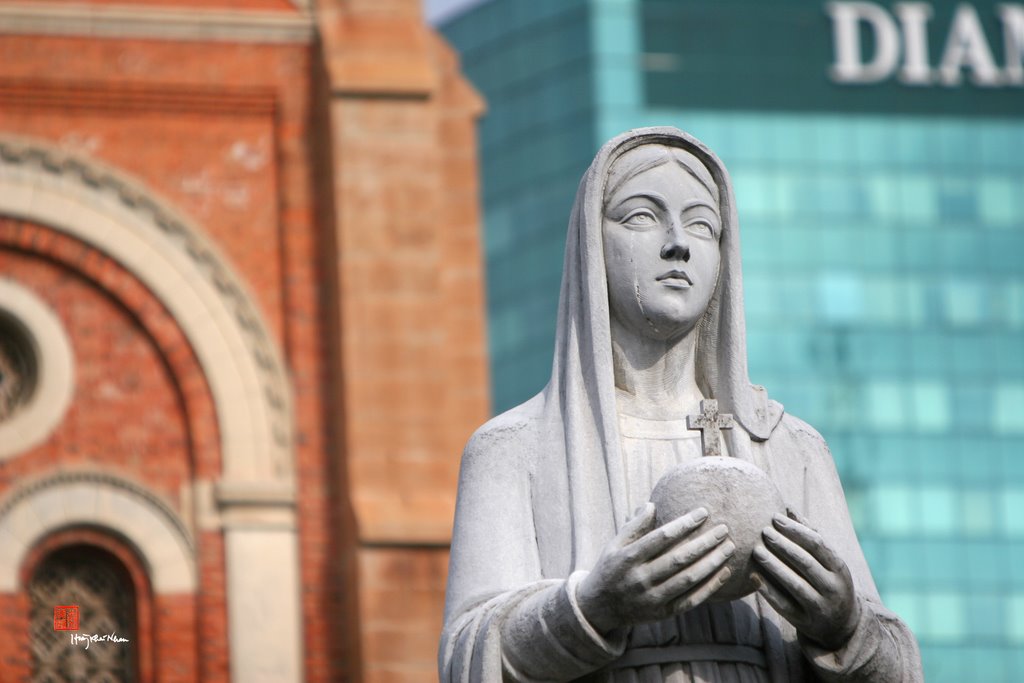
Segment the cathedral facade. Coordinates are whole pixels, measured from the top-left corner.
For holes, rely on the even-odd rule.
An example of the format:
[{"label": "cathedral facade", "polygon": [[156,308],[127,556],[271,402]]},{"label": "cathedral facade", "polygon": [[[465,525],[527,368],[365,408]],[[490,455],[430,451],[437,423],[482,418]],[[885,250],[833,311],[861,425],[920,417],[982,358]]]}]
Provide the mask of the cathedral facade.
[{"label": "cathedral facade", "polygon": [[483,103],[463,79],[452,50],[423,24],[417,0],[258,0],[0,1],[0,614],[0,679],[16,681],[417,681],[433,679],[460,446],[488,413],[474,127]]}]

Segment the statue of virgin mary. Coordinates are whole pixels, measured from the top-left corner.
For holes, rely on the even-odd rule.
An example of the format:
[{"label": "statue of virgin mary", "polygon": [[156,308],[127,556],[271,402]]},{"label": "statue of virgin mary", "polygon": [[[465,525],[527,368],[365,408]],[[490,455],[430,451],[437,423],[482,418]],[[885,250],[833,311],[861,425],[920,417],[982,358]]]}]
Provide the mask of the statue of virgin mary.
[{"label": "statue of virgin mary", "polygon": [[[917,644],[907,627],[882,604],[854,532],[834,463],[821,436],[748,381],[738,225],[732,189],[725,167],[702,143],[675,128],[646,128],[623,134],[603,145],[580,184],[569,223],[552,376],[540,395],[484,424],[470,439],[462,459],[439,663],[443,682],[557,681],[782,683],[804,681],[903,683],[923,681]],[[782,514],[770,515],[754,547],[744,548],[729,520],[712,520],[699,499],[686,513],[667,520],[649,500],[662,476],[705,455],[701,436],[686,421],[711,399],[735,419],[714,450],[757,467],[786,504]],[[747,593],[735,599],[716,597],[738,569],[729,559],[744,551],[751,557]]]}]

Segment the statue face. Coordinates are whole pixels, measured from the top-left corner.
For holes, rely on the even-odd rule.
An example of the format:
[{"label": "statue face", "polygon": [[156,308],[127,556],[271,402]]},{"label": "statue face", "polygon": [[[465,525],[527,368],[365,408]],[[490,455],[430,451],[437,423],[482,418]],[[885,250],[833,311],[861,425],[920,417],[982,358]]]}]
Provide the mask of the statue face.
[{"label": "statue face", "polygon": [[[719,242],[721,223],[717,200],[673,155],[666,156],[664,148],[651,146],[634,151],[631,155],[649,155],[653,164],[659,156],[664,162],[636,173],[614,188],[604,203],[603,240],[611,313],[619,323],[644,336],[665,340],[677,338],[693,329],[707,308],[716,286],[720,262]],[[639,167],[651,166],[641,158]]]}]

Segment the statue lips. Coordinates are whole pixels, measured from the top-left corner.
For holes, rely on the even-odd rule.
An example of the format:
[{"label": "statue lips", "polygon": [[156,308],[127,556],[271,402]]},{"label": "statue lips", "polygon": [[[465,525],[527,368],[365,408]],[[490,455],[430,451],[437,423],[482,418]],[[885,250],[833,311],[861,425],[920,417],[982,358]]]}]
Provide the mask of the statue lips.
[{"label": "statue lips", "polygon": [[667,286],[673,288],[683,289],[688,288],[693,284],[691,279],[687,273],[682,270],[674,269],[656,277],[656,281],[661,282]]}]

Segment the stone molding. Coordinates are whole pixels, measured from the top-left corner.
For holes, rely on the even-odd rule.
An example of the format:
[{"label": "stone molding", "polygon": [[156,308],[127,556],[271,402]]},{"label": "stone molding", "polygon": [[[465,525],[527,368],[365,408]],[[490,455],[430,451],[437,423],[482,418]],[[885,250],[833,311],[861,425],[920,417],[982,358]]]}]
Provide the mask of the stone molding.
[{"label": "stone molding", "polygon": [[315,34],[315,27],[308,0],[291,0],[299,12],[161,7],[142,7],[127,5],[92,5],[88,3],[22,1],[0,3],[0,34],[63,35],[115,38],[136,38],[169,40],[277,43],[311,43]]},{"label": "stone molding", "polygon": [[156,594],[193,593],[199,585],[194,543],[185,525],[172,508],[155,493],[139,484],[106,472],[89,470],[66,470],[18,486],[0,501],[0,569],[0,592],[18,592],[20,567],[33,546],[50,533],[78,526],[98,527],[124,537],[140,552]]},{"label": "stone molding", "polygon": [[0,460],[22,453],[44,441],[60,423],[71,401],[74,385],[74,362],[70,343],[59,319],[49,306],[29,290],[8,279],[0,277],[0,313],[10,317],[22,327],[29,337],[36,357],[37,373],[35,385],[27,402],[5,421],[0,422]]},{"label": "stone molding", "polygon": [[292,442],[293,419],[290,383],[276,345],[243,282],[202,232],[141,184],[97,162],[63,153],[41,142],[0,138],[0,213],[38,222],[87,242],[123,265],[151,290],[177,320],[193,348],[210,385],[218,416],[225,480],[284,484],[290,491],[294,485]]}]

